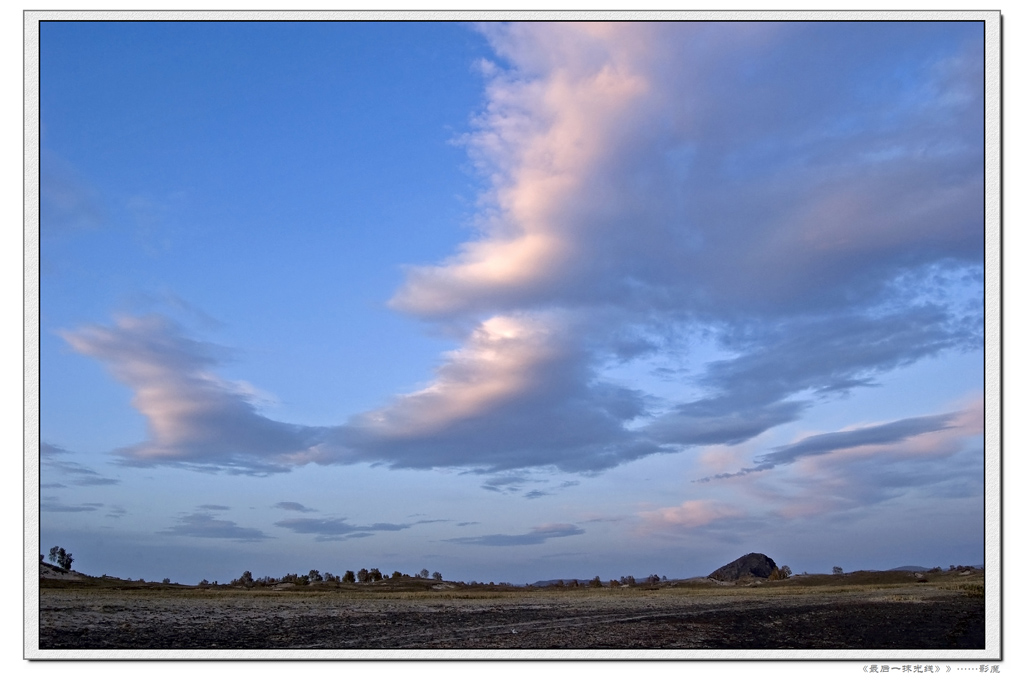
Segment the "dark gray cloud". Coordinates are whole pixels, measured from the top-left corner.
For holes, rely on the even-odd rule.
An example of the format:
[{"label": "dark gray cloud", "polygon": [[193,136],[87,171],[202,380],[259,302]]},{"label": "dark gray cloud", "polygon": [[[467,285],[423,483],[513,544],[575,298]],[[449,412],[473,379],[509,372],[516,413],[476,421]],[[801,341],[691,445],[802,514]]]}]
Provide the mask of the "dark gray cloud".
[{"label": "dark gray cloud", "polygon": [[[102,486],[118,484],[120,480],[104,476],[92,469],[65,458],[75,455],[66,449],[46,442],[40,442],[40,462],[46,474],[55,473],[61,476],[66,483],[59,486]],[[50,488],[59,488],[55,483],[46,485]]]},{"label": "dark gray cloud", "polygon": [[290,518],[275,522],[275,525],[302,534],[310,534],[315,535],[317,541],[341,540],[371,536],[379,532],[389,532],[400,531],[410,528],[412,524],[377,523],[369,525],[353,525],[345,522],[344,518]]},{"label": "dark gray cloud", "polygon": [[106,515],[108,517],[118,519],[122,517],[128,513],[126,509],[119,505],[115,505],[110,507]]},{"label": "dark gray cloud", "polygon": [[541,544],[551,539],[560,538],[584,534],[584,530],[570,524],[551,524],[535,528],[525,534],[494,534],[472,537],[465,537],[446,539],[447,542],[468,545],[499,546],[517,546]]},{"label": "dark gray cloud", "polygon": [[304,513],[315,512],[316,510],[305,506],[298,502],[282,501],[274,505],[275,508]]},{"label": "dark gray cloud", "polygon": [[69,453],[67,449],[41,440],[40,445],[40,454],[42,458]]},{"label": "dark gray cloud", "polygon": [[55,497],[48,497],[43,499],[40,505],[40,512],[80,513],[81,512],[93,512],[103,507],[104,503],[91,502],[72,505],[62,503]]},{"label": "dark gray cloud", "polygon": [[213,511],[224,511],[231,510],[229,506],[220,505],[216,504],[205,504],[197,506],[199,509]]},{"label": "dark gray cloud", "polygon": [[534,499],[546,496],[553,495],[549,492],[534,489],[524,494],[524,498],[530,499]]},{"label": "dark gray cloud", "polygon": [[845,394],[854,388],[873,387],[885,372],[946,351],[974,348],[977,338],[958,333],[956,318],[934,306],[903,309],[899,314],[871,315],[840,315],[796,320],[767,327],[752,324],[723,333],[721,344],[739,354],[734,358],[711,362],[696,382],[711,396],[679,405],[647,426],[643,431],[655,441],[682,446],[721,444],[732,445],[746,441],[776,426],[797,420],[812,402],[796,395],[808,395],[819,398]]},{"label": "dark gray cloud", "polygon": [[197,512],[184,515],[178,519],[176,525],[158,533],[166,535],[191,537],[196,538],[223,539],[244,542],[256,542],[272,538],[259,529],[239,526],[235,521],[218,519],[209,512]]}]

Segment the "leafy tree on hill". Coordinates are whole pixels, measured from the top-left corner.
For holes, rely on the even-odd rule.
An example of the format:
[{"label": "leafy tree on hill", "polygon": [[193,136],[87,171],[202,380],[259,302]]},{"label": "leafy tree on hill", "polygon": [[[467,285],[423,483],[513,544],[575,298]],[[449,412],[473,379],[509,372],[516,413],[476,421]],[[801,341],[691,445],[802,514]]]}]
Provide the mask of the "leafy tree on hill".
[{"label": "leafy tree on hill", "polygon": [[432,573],[432,578],[437,581],[442,581],[442,575],[440,572],[436,571]]},{"label": "leafy tree on hill", "polygon": [[366,568],[362,568],[357,572],[356,577],[360,583],[366,583],[369,579],[369,572]]},{"label": "leafy tree on hill", "polygon": [[355,583],[356,579],[355,573],[351,570],[347,570],[343,576],[341,580],[344,583]]},{"label": "leafy tree on hill", "polygon": [[419,572],[418,576],[421,578],[425,579],[429,577],[430,573],[428,569],[424,568]]},{"label": "leafy tree on hill", "polygon": [[49,558],[52,564],[53,562],[62,569],[69,571],[74,560],[73,556],[63,548],[55,545],[49,552]]}]

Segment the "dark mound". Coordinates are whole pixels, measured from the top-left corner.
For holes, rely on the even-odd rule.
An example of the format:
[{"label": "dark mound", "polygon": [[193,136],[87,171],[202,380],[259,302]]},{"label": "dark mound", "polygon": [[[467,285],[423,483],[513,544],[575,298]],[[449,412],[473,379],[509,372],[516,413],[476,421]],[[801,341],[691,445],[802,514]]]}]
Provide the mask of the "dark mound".
[{"label": "dark mound", "polygon": [[776,563],[766,555],[759,553],[750,553],[714,571],[708,578],[723,581],[735,581],[741,578],[750,576],[762,578],[768,578],[777,567]]}]

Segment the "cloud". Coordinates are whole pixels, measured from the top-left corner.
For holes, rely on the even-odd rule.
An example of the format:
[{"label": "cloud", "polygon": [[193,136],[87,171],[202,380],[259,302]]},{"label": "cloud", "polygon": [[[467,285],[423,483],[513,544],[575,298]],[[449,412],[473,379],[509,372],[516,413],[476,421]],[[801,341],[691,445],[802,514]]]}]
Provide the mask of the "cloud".
[{"label": "cloud", "polygon": [[360,415],[336,431],[329,443],[349,451],[353,457],[389,462],[394,467],[428,468],[437,466],[466,467],[483,473],[550,465],[571,471],[602,469],[653,452],[658,447],[640,440],[625,424],[646,412],[644,394],[600,380],[571,332],[553,319],[543,321],[525,317],[493,317],[475,330],[464,347],[449,354],[430,387],[399,397],[383,409]]},{"label": "cloud", "polygon": [[40,155],[40,223],[41,235],[65,234],[101,226],[106,220],[106,211],[102,205],[98,191],[86,181],[82,177],[72,165],[52,152],[44,150]]},{"label": "cloud", "polygon": [[711,500],[688,500],[677,506],[657,509],[653,511],[643,511],[638,513],[644,524],[644,531],[686,531],[710,525],[727,520],[733,520],[741,518],[746,515],[745,511],[722,502]]},{"label": "cloud", "polygon": [[517,546],[541,544],[551,539],[584,534],[584,530],[570,524],[547,524],[535,528],[525,534],[495,534],[472,537],[466,537],[446,539],[446,542],[468,545],[499,546]]},{"label": "cloud", "polygon": [[105,517],[119,519],[127,514],[127,510],[123,507],[119,505],[114,505],[116,506],[111,506]]},{"label": "cloud", "polygon": [[61,503],[54,497],[48,497],[43,499],[40,505],[40,512],[47,512],[73,513],[86,512],[93,512],[102,507],[103,503],[92,502],[75,505],[69,505]]},{"label": "cloud", "polygon": [[[801,417],[811,401],[874,385],[885,372],[940,353],[980,348],[980,286],[977,282],[984,238],[981,141],[980,30],[918,25],[854,26],[839,24],[621,24],[512,24],[484,29],[509,69],[490,68],[487,108],[464,143],[491,184],[478,219],[479,237],[439,264],[412,267],[390,304],[401,311],[436,322],[471,324],[462,349],[449,354],[433,384],[354,424],[367,437],[346,442],[396,466],[467,465],[477,458],[496,470],[547,464],[567,471],[600,470],[649,454],[711,444],[735,444]],[[711,364],[695,383],[706,395],[654,413],[645,394],[620,390],[611,409],[601,382],[601,362],[684,349],[689,337],[706,336],[732,357]],[[599,432],[592,442],[561,439],[563,430]]]},{"label": "cloud", "polygon": [[576,24],[562,23],[492,26],[487,33],[511,67],[491,78],[486,111],[465,143],[492,185],[480,218],[481,237],[439,265],[413,267],[392,302],[397,309],[432,318],[547,305],[640,304],[718,316],[721,310],[748,313],[831,308],[849,293],[863,294],[909,266],[945,258],[979,261],[982,243],[980,27],[854,26],[847,24]]},{"label": "cloud", "polygon": [[213,504],[205,504],[198,506],[199,509],[213,511],[225,511],[230,510],[230,507],[228,506]]},{"label": "cloud", "polygon": [[[40,465],[48,471],[53,471],[64,477],[68,485],[79,486],[104,486],[118,484],[120,480],[103,476],[94,470],[75,462],[63,459],[64,456],[73,455],[67,449],[45,442],[40,442]],[[50,488],[62,488],[67,484],[50,483],[42,486]]]},{"label": "cloud", "polygon": [[181,536],[196,538],[223,539],[245,542],[256,542],[272,538],[259,529],[242,527],[233,521],[217,519],[209,512],[197,512],[184,515],[178,519],[176,526],[157,532],[164,535]]},{"label": "cloud", "polygon": [[[879,385],[886,373],[922,359],[981,348],[984,234],[982,65],[983,25],[966,23],[732,22],[578,24],[540,22],[487,25],[482,29],[505,67],[487,66],[486,99],[471,133],[461,140],[485,183],[473,236],[441,262],[410,265],[390,307],[430,323],[459,340],[459,349],[446,353],[428,385],[328,429],[276,422],[258,413],[252,389],[214,376],[224,351],[185,336],[181,329],[161,317],[121,318],[112,327],[90,326],[63,334],[76,351],[105,362],[115,378],[135,390],[134,404],[149,422],[149,440],[117,451],[126,463],[267,474],[304,464],[382,463],[396,468],[458,468],[493,477],[541,468],[588,474],[654,454],[743,442],[805,416],[814,403]],[[660,373],[684,381],[677,398],[663,400],[608,377],[610,368],[656,357]],[[720,357],[702,367],[691,348],[703,342]],[[485,488],[520,492],[523,486],[487,481]]]},{"label": "cloud", "polygon": [[297,502],[283,501],[274,505],[275,508],[304,513],[315,512],[315,509],[309,508]]},{"label": "cloud", "polygon": [[227,469],[254,474],[286,471],[290,466],[290,459],[303,456],[322,433],[322,429],[281,423],[261,416],[253,405],[251,391],[242,386],[225,382],[209,372],[225,354],[221,348],[185,337],[181,329],[168,319],[156,315],[144,317],[120,317],[112,328],[94,325],[61,334],[76,351],[104,362],[115,378],[135,391],[133,404],[147,419],[150,440],[116,451],[125,462],[134,465],[178,464],[201,469]]},{"label": "cloud", "polygon": [[[722,473],[695,481],[706,482],[717,479],[724,479],[772,469],[780,465],[787,465],[803,458],[826,455],[853,449],[869,448],[874,451],[884,447],[903,443],[925,434],[939,433],[956,428],[957,422],[965,422],[966,413],[948,413],[928,416],[913,417],[876,425],[857,427],[846,430],[809,436],[789,445],[777,447],[755,459],[756,465],[733,473]],[[965,435],[964,430],[955,433],[960,437]],[[968,431],[969,436],[977,433]]]},{"label": "cloud", "polygon": [[374,523],[376,524],[358,526],[349,524],[342,518],[335,519],[319,518],[290,518],[276,522],[275,525],[302,534],[314,534],[317,541],[344,540],[350,538],[368,537],[380,532],[389,532],[400,531],[410,528],[411,524]]}]

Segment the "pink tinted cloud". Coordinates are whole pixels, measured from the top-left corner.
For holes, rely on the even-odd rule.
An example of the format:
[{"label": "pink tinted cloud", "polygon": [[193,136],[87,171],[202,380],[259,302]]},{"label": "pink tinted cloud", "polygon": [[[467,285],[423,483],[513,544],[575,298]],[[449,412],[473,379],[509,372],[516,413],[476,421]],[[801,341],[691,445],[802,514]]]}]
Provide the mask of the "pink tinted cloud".
[{"label": "pink tinted cloud", "polygon": [[643,511],[638,514],[642,521],[642,527],[644,532],[659,531],[684,531],[699,528],[725,520],[732,520],[744,517],[746,513],[738,508],[715,500],[688,500],[677,506],[662,508],[651,511]]},{"label": "pink tinted cloud", "polygon": [[227,467],[255,473],[281,471],[288,458],[312,448],[323,433],[323,429],[281,423],[259,415],[253,403],[253,389],[246,385],[236,385],[218,378],[212,371],[224,352],[215,346],[187,338],[175,324],[160,316],[137,317],[121,316],[112,327],[93,325],[60,333],[75,351],[102,361],[116,380],[135,390],[132,405],[147,419],[148,441],[117,451],[129,462],[137,464],[182,464],[211,468]]}]

